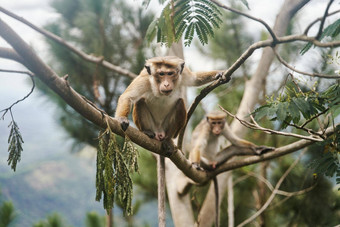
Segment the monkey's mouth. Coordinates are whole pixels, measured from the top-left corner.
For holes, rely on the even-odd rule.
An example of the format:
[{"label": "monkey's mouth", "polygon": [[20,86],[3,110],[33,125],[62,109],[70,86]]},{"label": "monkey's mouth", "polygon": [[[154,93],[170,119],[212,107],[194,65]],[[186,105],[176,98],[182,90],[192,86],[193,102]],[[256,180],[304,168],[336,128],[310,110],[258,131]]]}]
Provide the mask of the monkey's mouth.
[{"label": "monkey's mouth", "polygon": [[172,90],[161,90],[161,93],[167,96],[171,94]]}]

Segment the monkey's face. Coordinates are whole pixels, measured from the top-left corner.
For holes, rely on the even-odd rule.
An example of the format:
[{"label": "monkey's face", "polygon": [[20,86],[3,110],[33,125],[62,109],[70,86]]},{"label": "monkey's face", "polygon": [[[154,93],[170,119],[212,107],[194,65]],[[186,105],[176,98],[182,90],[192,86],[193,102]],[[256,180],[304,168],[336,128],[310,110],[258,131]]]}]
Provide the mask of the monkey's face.
[{"label": "monkey's face", "polygon": [[159,93],[163,95],[169,96],[173,91],[176,87],[177,81],[178,83],[179,74],[178,70],[175,68],[174,68],[161,67],[157,69],[154,75],[153,75],[158,87]]},{"label": "monkey's face", "polygon": [[216,120],[208,119],[209,125],[210,123],[211,132],[215,135],[217,136],[220,135],[223,130],[225,123],[225,121],[223,120]]}]

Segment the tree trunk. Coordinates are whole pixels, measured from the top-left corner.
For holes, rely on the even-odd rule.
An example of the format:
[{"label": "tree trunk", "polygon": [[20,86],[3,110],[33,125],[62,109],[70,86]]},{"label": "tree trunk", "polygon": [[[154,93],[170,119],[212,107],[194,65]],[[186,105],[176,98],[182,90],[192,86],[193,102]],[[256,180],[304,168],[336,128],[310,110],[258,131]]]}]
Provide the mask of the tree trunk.
[{"label": "tree trunk", "polygon": [[[249,111],[253,109],[255,105],[258,101],[262,86],[268,74],[269,69],[275,56],[271,48],[264,48],[259,64],[255,73],[250,80],[246,82],[244,94],[238,110],[237,115],[242,118],[249,114]],[[273,30],[278,37],[284,35],[288,27],[288,25],[291,19],[299,9],[300,9],[310,0],[286,0],[283,5],[276,19],[275,24]],[[211,186],[206,197],[201,210],[199,216],[205,219],[204,224],[200,226],[211,226],[214,222],[214,216],[210,214],[213,209],[214,211],[214,196],[213,189]],[[230,175],[229,173],[223,173],[218,176],[219,184],[219,196],[221,201],[225,192],[227,188],[227,182]],[[240,137],[244,137],[246,130],[239,122],[234,120],[230,128]]]}]

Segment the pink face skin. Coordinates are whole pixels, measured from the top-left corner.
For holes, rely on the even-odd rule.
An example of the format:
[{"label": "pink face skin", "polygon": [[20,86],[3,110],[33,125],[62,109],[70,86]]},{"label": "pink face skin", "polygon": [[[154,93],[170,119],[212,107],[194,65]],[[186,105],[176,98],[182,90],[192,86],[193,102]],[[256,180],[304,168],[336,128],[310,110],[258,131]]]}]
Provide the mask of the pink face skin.
[{"label": "pink face skin", "polygon": [[216,120],[208,119],[209,125],[210,123],[211,131],[212,133],[217,136],[220,135],[224,127],[225,121],[223,120]]}]

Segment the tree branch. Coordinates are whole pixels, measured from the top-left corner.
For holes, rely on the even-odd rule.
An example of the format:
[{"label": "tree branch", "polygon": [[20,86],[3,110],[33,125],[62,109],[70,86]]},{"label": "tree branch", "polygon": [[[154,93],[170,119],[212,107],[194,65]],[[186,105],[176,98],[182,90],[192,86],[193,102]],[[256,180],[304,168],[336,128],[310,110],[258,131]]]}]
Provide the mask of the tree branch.
[{"label": "tree branch", "polygon": [[[14,49],[24,61],[24,65],[31,71],[51,89],[55,92],[73,108],[84,117],[96,125],[103,128],[107,127],[105,119],[103,117],[102,111],[85,101],[82,96],[72,89],[64,78],[61,78],[38,57],[30,47],[5,23],[0,18],[0,34]],[[239,162],[234,162],[223,165],[215,171],[211,172],[201,171],[195,169],[182,153],[182,152],[174,147],[174,151],[170,157],[171,161],[187,176],[198,183],[203,183],[220,173],[243,166],[270,159],[295,151],[305,146],[312,144],[314,142],[302,140],[290,145],[281,148],[277,148],[274,152],[267,153],[262,156],[252,157],[247,158]],[[125,132],[133,142],[152,152],[165,156],[166,154],[162,151],[160,142],[149,138],[138,130],[130,126]],[[256,49],[263,47],[272,45],[273,40],[267,40],[258,42],[250,46],[246,52],[224,73],[227,79]],[[315,39],[304,36],[288,36],[279,38],[278,42],[292,42],[298,40],[309,41]],[[108,121],[112,131],[121,136],[125,135],[120,126],[119,122],[110,117]],[[321,45],[332,45],[330,46],[340,45],[340,42],[334,44],[324,43]]]},{"label": "tree branch", "polygon": [[[319,21],[320,21],[325,17],[320,17],[318,18],[313,21],[308,25],[303,33],[303,34],[308,35],[308,33],[310,29],[313,25]],[[330,16],[334,15],[340,12],[340,10],[337,10],[333,12],[328,14],[327,17]]]},{"label": "tree branch", "polygon": [[89,55],[82,51],[77,49],[73,46],[68,43],[60,37],[46,30],[40,28],[31,23],[22,17],[19,16],[7,10],[0,6],[0,11],[9,16],[19,21],[33,29],[41,34],[54,41],[60,44],[73,52],[83,59],[90,62],[100,65],[108,69],[116,72],[120,74],[128,77],[132,79],[136,77],[137,75],[119,66],[114,65],[111,63],[107,61],[103,60],[103,57],[98,57],[91,55]]},{"label": "tree branch", "polygon": [[225,9],[243,16],[255,21],[256,21],[262,24],[267,30],[270,34],[274,42],[272,43],[276,43],[277,39],[277,38],[274,32],[271,28],[266,22],[261,19],[257,18],[243,12],[232,8],[222,4],[216,0],[210,0],[218,6]]},{"label": "tree branch", "polygon": [[313,77],[317,77],[331,79],[339,79],[340,77],[340,76],[333,75],[329,75],[318,73],[310,73],[304,72],[300,70],[294,68],[294,67],[290,65],[279,55],[275,49],[274,47],[273,50],[276,56],[280,63],[281,63],[289,69],[300,74],[309,76]]},{"label": "tree branch", "polygon": [[22,64],[24,64],[24,59],[15,52],[14,50],[10,48],[0,47],[0,58],[3,58],[13,60]]},{"label": "tree branch", "polygon": [[0,114],[2,112],[4,112],[2,116],[0,118],[1,119],[3,120],[8,111],[10,111],[12,119],[13,121],[13,116],[11,111],[13,106],[17,104],[22,101],[23,101],[27,98],[33,93],[35,86],[35,82],[33,76],[34,76],[31,72],[27,71],[9,70],[0,69],[0,72],[17,73],[23,74],[27,74],[30,78],[32,82],[32,87],[30,91],[27,95],[20,99],[15,102],[9,106],[9,107],[2,110],[0,110]]},{"label": "tree branch", "polygon": [[269,134],[275,134],[279,135],[295,137],[300,139],[311,140],[309,141],[320,142],[324,140],[321,138],[316,138],[312,136],[305,136],[293,133],[290,133],[278,131],[262,127],[259,124],[255,123],[251,123],[247,121],[241,119],[235,115],[232,114],[220,106],[221,110],[228,114],[230,116],[234,118],[240,122],[243,125],[248,128],[256,130],[259,130]]},{"label": "tree branch", "polygon": [[272,193],[269,197],[266,202],[257,212],[247,219],[237,226],[237,227],[241,227],[249,223],[257,217],[265,210],[266,210],[275,197],[279,188],[285,179],[291,171],[297,164],[306,150],[300,154],[300,155],[294,162],[286,171],[281,177],[277,183]]},{"label": "tree branch", "polygon": [[319,30],[315,38],[318,39],[321,37],[322,32],[325,20],[326,20],[328,13],[328,11],[330,7],[334,0],[330,0],[325,10],[323,18],[321,20],[320,27],[319,25]]}]

